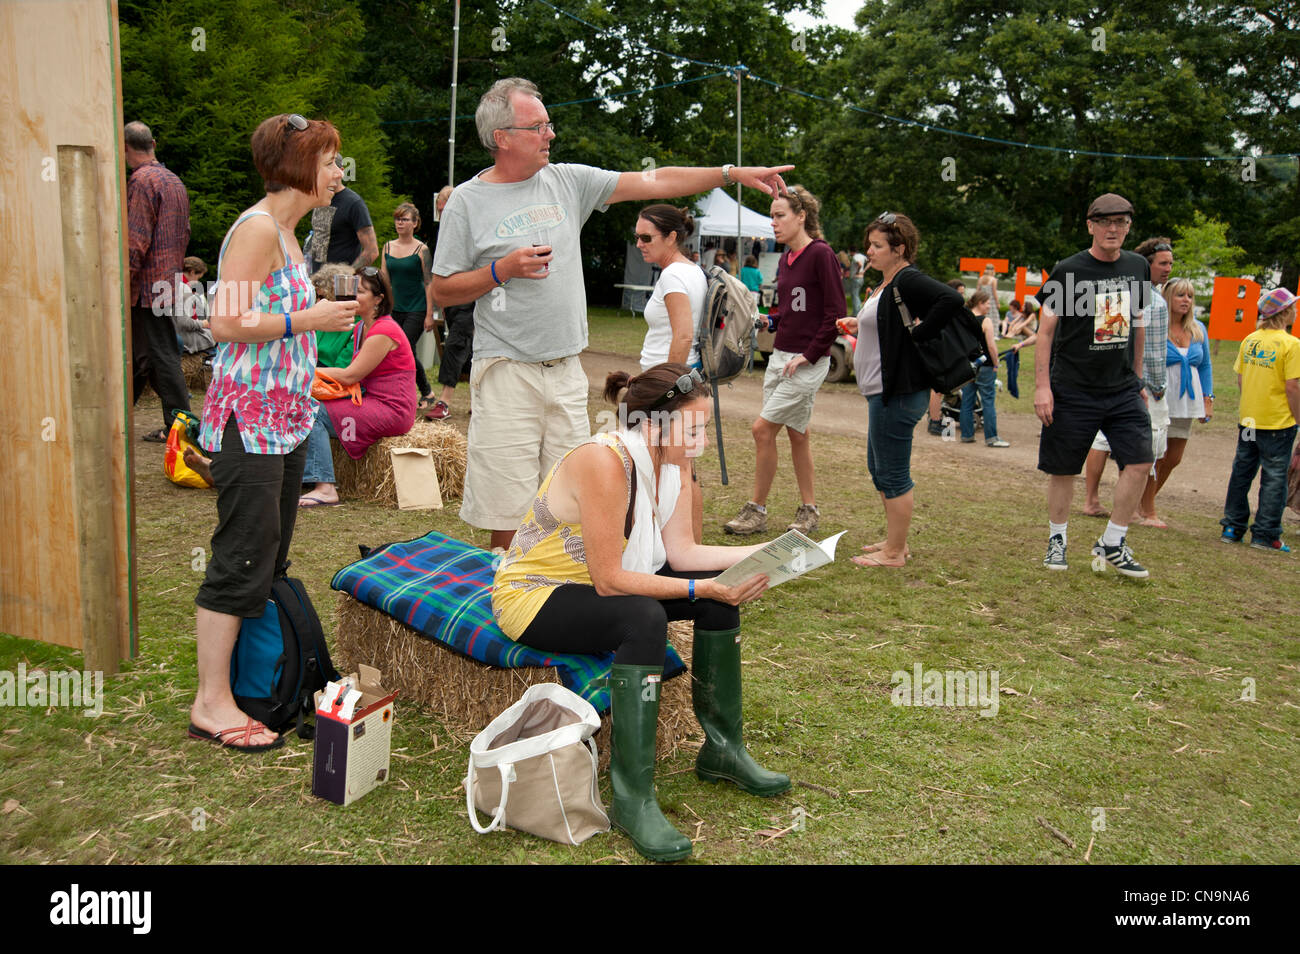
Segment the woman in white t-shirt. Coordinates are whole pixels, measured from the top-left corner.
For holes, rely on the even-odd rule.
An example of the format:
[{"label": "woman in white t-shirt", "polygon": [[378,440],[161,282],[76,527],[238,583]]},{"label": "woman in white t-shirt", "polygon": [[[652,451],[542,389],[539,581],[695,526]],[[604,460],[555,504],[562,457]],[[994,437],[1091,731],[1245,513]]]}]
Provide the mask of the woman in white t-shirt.
[{"label": "woman in white t-shirt", "polygon": [[[646,262],[659,267],[661,273],[643,312],[648,328],[640,358],[641,372],[665,362],[684,363],[695,369],[702,366],[694,338],[704,305],[708,280],[700,266],[688,257],[684,245],[696,227],[688,209],[655,203],[641,210],[635,225],[635,242]],[[698,544],[702,542],[702,494],[693,459],[690,463],[691,509],[694,541]]]},{"label": "woman in white t-shirt", "polygon": [[684,244],[694,230],[695,224],[687,209],[656,203],[640,211],[635,228],[636,244],[646,262],[659,267],[661,273],[644,311],[648,329],[640,358],[641,371],[665,362],[677,362],[699,367],[699,357],[694,338],[707,291],[707,279],[702,269],[687,257]]}]

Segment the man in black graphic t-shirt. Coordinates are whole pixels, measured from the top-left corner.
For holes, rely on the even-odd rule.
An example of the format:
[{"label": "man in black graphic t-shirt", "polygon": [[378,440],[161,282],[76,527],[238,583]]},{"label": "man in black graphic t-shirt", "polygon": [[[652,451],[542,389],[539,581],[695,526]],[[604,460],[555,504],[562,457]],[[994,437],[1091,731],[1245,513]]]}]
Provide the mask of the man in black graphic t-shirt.
[{"label": "man in black graphic t-shirt", "polygon": [[316,267],[328,263],[341,263],[357,268],[369,265],[377,259],[379,251],[375,231],[365,201],[354,191],[345,187],[334,195],[329,205],[312,210],[312,256]]},{"label": "man in black graphic t-shirt", "polygon": [[1058,263],[1038,294],[1042,303],[1036,359],[1035,410],[1042,423],[1038,468],[1048,474],[1049,543],[1044,567],[1065,571],[1066,526],[1075,483],[1097,431],[1104,433],[1120,471],[1110,523],[1093,548],[1094,568],[1103,570],[1108,563],[1126,577],[1149,577],[1125,542],[1128,522],[1136,508],[1153,458],[1149,417],[1141,378],[1144,332],[1142,314],[1151,293],[1147,259],[1121,248],[1132,221],[1133,206],[1124,197],[1109,193],[1098,197],[1088,208],[1087,221],[1092,246]]}]

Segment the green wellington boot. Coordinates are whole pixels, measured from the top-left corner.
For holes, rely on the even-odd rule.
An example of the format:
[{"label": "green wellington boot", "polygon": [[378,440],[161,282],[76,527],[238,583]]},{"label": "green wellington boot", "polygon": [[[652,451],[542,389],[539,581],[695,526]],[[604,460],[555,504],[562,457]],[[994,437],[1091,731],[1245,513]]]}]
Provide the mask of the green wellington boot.
[{"label": "green wellington boot", "polygon": [[693,844],[669,822],[658,805],[654,787],[655,751],[659,702],[661,667],[614,664],[611,669],[610,682],[612,745],[609,770],[612,790],[611,819],[614,826],[627,834],[638,851],[649,860],[664,862],[683,860],[691,854]]},{"label": "green wellington boot", "polygon": [[766,770],[757,764],[744,747],[742,736],[741,681],[739,630],[709,631],[696,627],[694,634],[692,669],[692,699],[695,713],[706,735],[706,741],[697,758],[696,773],[702,780],[714,782],[727,779],[750,794],[766,797],[780,794],[790,789],[791,783],[787,775]]}]

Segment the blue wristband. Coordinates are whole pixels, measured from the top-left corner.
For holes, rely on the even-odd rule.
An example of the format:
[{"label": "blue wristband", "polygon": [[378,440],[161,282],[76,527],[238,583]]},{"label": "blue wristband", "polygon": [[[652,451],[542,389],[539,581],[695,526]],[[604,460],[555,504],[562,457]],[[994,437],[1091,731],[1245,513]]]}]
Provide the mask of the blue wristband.
[{"label": "blue wristband", "polygon": [[689,601],[694,602],[696,601],[695,588],[695,579],[688,579],[688,597]]},{"label": "blue wristband", "polygon": [[495,271],[495,262],[491,262],[490,265],[491,274],[493,279],[497,286],[503,286],[506,282],[499,279]]},{"label": "blue wristband", "polygon": [[291,322],[291,315],[286,312],[285,319],[285,323],[286,329],[283,337],[287,339],[293,336],[293,332]]}]

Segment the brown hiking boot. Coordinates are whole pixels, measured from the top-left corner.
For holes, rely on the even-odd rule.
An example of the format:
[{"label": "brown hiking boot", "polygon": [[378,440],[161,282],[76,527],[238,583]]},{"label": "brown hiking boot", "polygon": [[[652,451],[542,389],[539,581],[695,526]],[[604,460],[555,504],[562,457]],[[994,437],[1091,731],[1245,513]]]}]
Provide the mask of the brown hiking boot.
[{"label": "brown hiking boot", "polygon": [[816,531],[818,525],[819,511],[815,505],[803,504],[798,508],[794,522],[788,525],[788,529],[797,530],[806,535],[810,535]]},{"label": "brown hiking boot", "polygon": [[729,534],[740,535],[748,535],[765,532],[767,528],[767,515],[751,502],[747,502],[735,518],[724,525],[724,531]]}]

